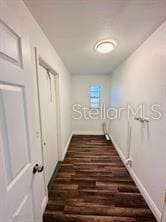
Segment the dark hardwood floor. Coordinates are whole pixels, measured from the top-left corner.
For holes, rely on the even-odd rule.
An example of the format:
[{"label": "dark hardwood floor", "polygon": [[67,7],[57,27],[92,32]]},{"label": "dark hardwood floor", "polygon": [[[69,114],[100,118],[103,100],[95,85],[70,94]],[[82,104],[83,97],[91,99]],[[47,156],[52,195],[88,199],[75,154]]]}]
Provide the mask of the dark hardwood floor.
[{"label": "dark hardwood floor", "polygon": [[66,156],[60,167],[49,192],[49,201],[44,216],[44,222],[120,222],[156,222],[154,217],[136,186],[127,171],[111,142],[107,142],[103,136],[73,136]]}]

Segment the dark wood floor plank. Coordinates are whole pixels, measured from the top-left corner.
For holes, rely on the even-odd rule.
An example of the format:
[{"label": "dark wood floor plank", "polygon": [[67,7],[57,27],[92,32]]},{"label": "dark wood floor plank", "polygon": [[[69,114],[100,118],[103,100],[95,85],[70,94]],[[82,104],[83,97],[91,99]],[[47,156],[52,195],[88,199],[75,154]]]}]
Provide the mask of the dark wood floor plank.
[{"label": "dark wood floor plank", "polygon": [[[86,216],[88,215],[78,215],[66,214],[59,212],[56,213],[56,215],[51,211],[47,211],[44,216],[44,222],[136,222],[136,220],[135,218],[127,217],[116,217],[98,216],[92,215]],[[151,221],[146,221],[149,222]],[[141,221],[143,222],[143,220]]]},{"label": "dark wood floor plank", "polygon": [[43,218],[44,222],[121,222],[156,222],[156,220],[129,174],[122,162],[117,152],[114,148],[112,143],[105,140],[104,136],[78,136],[73,136],[66,156],[59,169],[57,174],[49,191],[49,200]]}]

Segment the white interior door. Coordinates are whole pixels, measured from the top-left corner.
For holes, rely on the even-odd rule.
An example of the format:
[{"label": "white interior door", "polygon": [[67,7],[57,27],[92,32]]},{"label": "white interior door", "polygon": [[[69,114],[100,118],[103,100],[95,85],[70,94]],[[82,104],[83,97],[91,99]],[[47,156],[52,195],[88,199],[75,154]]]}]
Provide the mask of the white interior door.
[{"label": "white interior door", "polygon": [[35,188],[36,180],[39,174],[33,174],[33,168],[35,163],[39,160],[39,165],[42,164],[40,153],[35,148],[33,134],[34,130],[33,119],[33,87],[31,72],[29,68],[30,66],[30,47],[26,32],[21,24],[13,18],[11,12],[8,12],[8,8],[4,8],[0,13],[2,19],[6,20],[5,23],[0,20],[0,222],[41,222],[42,215],[37,214],[40,210],[41,204],[38,206],[34,204],[39,200],[42,201],[42,196],[37,192],[37,188],[44,197],[44,181],[40,173],[40,181],[39,186]]},{"label": "white interior door", "polygon": [[49,182],[56,166],[58,161],[57,137],[57,131],[56,102],[55,77],[56,79],[55,75],[50,72],[46,69],[39,65],[38,79],[39,89],[40,108],[41,116],[41,127],[42,135],[43,153],[44,159],[45,175],[47,186]]}]

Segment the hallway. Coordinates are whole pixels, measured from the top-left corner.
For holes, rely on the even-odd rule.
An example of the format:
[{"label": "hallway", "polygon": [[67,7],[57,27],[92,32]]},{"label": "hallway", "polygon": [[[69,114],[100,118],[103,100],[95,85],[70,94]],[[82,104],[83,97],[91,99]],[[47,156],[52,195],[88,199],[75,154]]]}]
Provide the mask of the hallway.
[{"label": "hallway", "polygon": [[166,94],[166,0],[0,0],[0,222],[166,222]]},{"label": "hallway", "polygon": [[69,221],[76,222],[154,222],[156,221],[136,186],[128,173],[115,149],[110,141],[105,140],[104,136],[79,136],[73,135],[70,145],[64,160],[61,164],[60,167],[49,192],[49,201],[44,216],[44,222],[51,222],[55,221],[60,222]]}]

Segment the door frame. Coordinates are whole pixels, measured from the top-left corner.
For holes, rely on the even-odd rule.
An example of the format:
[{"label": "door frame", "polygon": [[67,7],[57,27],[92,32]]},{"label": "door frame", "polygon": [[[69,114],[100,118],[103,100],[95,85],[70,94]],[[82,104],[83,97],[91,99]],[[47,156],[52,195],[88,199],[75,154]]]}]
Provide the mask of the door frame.
[{"label": "door frame", "polygon": [[[34,47],[35,58],[36,74],[37,95],[38,103],[38,107],[39,123],[41,139],[41,147],[43,163],[44,165],[44,155],[43,144],[42,125],[41,105],[40,98],[39,78],[40,73],[39,72],[39,66],[41,66],[45,69],[50,71],[49,72],[55,76],[54,81],[55,86],[56,102],[56,112],[57,132],[57,145],[58,161],[60,161],[62,160],[61,141],[61,128],[60,113],[60,109],[59,84],[59,74],[42,58],[43,57],[39,55],[37,47]],[[45,183],[45,187],[47,187],[45,176],[45,172],[44,174]],[[56,169],[56,166],[55,167]]]}]

